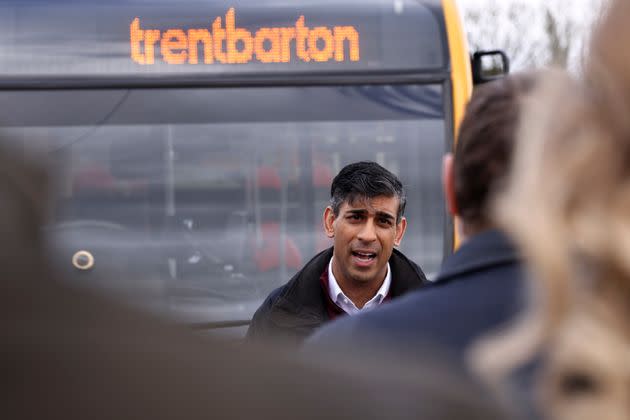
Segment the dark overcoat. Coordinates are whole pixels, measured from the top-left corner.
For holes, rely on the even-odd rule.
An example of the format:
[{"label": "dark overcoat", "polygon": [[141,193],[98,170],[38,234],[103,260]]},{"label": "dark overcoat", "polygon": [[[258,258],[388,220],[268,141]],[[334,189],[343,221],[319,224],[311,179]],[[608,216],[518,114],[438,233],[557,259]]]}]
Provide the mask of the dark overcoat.
[{"label": "dark overcoat", "polygon": [[[322,273],[326,270],[333,255],[332,247],[316,255],[286,284],[274,290],[263,303],[254,315],[247,334],[248,339],[283,339],[297,343],[309,335],[323,324],[330,320],[326,303],[327,298],[320,280]],[[421,268],[395,248],[389,260],[392,276],[392,285],[390,291],[391,298],[395,299],[416,288],[429,284]]]}]

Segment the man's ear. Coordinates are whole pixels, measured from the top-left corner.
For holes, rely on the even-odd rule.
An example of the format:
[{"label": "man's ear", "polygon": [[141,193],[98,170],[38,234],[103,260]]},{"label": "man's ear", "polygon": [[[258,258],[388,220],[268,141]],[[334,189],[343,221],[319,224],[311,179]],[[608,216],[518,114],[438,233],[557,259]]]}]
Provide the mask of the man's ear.
[{"label": "man's ear", "polygon": [[334,238],[334,229],[333,224],[336,218],[332,207],[328,206],[324,211],[323,216],[323,226],[325,234],[330,238]]},{"label": "man's ear", "polygon": [[443,157],[442,170],[442,177],[443,187],[447,210],[453,216],[458,216],[458,206],[456,201],[454,169],[454,157],[452,153],[448,153]]},{"label": "man's ear", "polygon": [[396,230],[396,234],[394,244],[395,246],[399,246],[401,242],[407,227],[407,222],[405,217],[402,217],[401,221],[397,224]]}]

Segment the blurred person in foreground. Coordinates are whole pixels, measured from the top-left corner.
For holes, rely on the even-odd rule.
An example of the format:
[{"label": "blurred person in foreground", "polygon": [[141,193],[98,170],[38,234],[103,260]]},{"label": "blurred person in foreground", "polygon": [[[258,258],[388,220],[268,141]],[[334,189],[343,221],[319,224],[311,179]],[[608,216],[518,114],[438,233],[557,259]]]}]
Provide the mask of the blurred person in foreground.
[{"label": "blurred person in foreground", "polygon": [[518,144],[513,174],[498,207],[501,222],[513,235],[531,265],[535,302],[527,316],[511,332],[481,341],[475,352],[476,367],[495,383],[531,358],[541,360],[535,387],[541,409],[553,420],[626,420],[630,418],[630,51],[620,40],[630,39],[630,1],[614,0],[605,4],[605,13],[594,29],[581,77],[575,78],[560,70],[549,72],[526,104]]},{"label": "blurred person in foreground", "polygon": [[400,245],[405,232],[407,222],[404,213],[406,202],[406,193],[400,180],[385,168],[374,162],[357,162],[345,166],[334,179],[331,186],[331,199],[323,214],[323,227],[326,235],[334,240],[334,246],[313,257],[288,283],[272,292],[254,315],[247,334],[248,338],[279,339],[298,343],[323,324],[347,314],[354,315],[374,308],[428,282],[420,268],[394,247]]},{"label": "blurred person in foreground", "polygon": [[522,308],[523,288],[523,275],[518,253],[506,236],[496,227],[491,214],[491,204],[495,193],[503,184],[511,167],[512,155],[520,112],[521,102],[534,86],[534,75],[521,74],[508,76],[477,88],[472,95],[462,122],[454,155],[448,153],[443,160],[443,187],[448,210],[453,216],[462,244],[454,253],[445,260],[434,285],[417,291],[386,307],[363,316],[343,320],[319,331],[309,341],[306,349],[334,346],[361,346],[376,341],[389,349],[410,351],[430,342],[449,351],[462,362],[471,343],[480,336],[508,324]]},{"label": "blurred person in foreground", "polygon": [[466,380],[449,364],[426,354],[427,365],[414,367],[402,362],[394,362],[387,366],[368,365],[361,358],[341,355],[303,362],[277,348],[250,346],[198,337],[186,330],[163,323],[82,289],[75,289],[59,281],[47,266],[42,229],[47,211],[47,177],[38,167],[25,162],[22,155],[9,153],[0,145],[0,270],[0,312],[2,356],[0,362],[3,403],[0,409],[0,418],[7,419],[220,419],[224,418],[263,419],[446,419],[508,419],[506,412],[489,398],[479,398],[484,392],[475,384]]}]

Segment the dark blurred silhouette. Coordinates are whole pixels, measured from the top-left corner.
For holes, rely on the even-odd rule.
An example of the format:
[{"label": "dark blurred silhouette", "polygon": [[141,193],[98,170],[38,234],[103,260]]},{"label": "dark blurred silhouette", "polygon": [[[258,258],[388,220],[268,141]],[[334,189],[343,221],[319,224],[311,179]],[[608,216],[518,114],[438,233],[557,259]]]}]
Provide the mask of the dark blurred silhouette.
[{"label": "dark blurred silhouette", "polygon": [[522,307],[523,289],[523,275],[517,252],[505,235],[497,229],[491,215],[491,204],[495,193],[505,180],[511,165],[513,148],[519,119],[520,103],[533,87],[536,75],[512,75],[476,89],[466,110],[454,156],[445,156],[443,170],[444,189],[448,209],[455,218],[463,245],[444,262],[434,286],[416,291],[384,308],[354,318],[341,320],[317,332],[309,341],[308,347],[316,348],[365,346],[369,342],[377,340],[385,347],[396,349],[422,348],[425,343],[438,344],[462,360],[474,340],[511,322]]},{"label": "dark blurred silhouette", "polygon": [[618,420],[630,418],[630,187],[630,51],[619,42],[630,37],[630,3],[626,0],[606,1],[605,14],[595,27],[581,77],[575,77],[558,70],[549,73],[527,102],[518,143],[514,171],[498,210],[502,223],[513,235],[531,264],[535,301],[527,317],[508,334],[487,340],[477,349],[477,365],[495,381],[503,377],[532,357],[542,360],[538,382],[534,387],[539,395],[541,406],[549,418],[556,420],[576,420],[597,419]]},{"label": "dark blurred silhouette", "polygon": [[46,175],[19,155],[0,150],[0,264],[2,275],[0,302],[2,341],[1,376],[3,395],[0,419],[36,418],[85,419],[176,419],[241,418],[272,419],[284,418],[379,419],[506,419],[506,413],[475,384],[466,380],[455,368],[428,355],[421,360],[429,362],[421,366],[394,360],[384,366],[363,361],[358,354],[324,356],[304,362],[273,347],[247,346],[197,337],[190,332],[165,324],[81,289],[74,289],[58,281],[47,265],[41,230],[46,214]]}]

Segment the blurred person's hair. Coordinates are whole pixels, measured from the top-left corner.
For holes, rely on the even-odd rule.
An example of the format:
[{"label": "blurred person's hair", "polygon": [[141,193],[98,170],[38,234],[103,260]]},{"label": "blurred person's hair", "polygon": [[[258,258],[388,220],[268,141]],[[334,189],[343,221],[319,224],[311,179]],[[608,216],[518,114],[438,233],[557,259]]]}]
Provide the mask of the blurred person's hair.
[{"label": "blurred person's hair", "polygon": [[[47,172],[42,163],[12,148],[1,138],[0,141],[0,266],[6,275],[10,273],[16,275],[20,273],[28,278],[27,274],[44,267],[35,267],[42,262],[44,241],[41,229],[48,213],[48,179]],[[3,282],[5,287],[9,287],[8,282]]]},{"label": "blurred person's hair", "polygon": [[331,187],[331,195],[330,202],[335,216],[338,216],[342,204],[346,202],[352,203],[356,200],[367,198],[370,199],[379,196],[394,197],[398,198],[399,202],[397,217],[397,222],[400,222],[404,214],[406,203],[406,192],[400,180],[392,173],[377,163],[368,161],[362,161],[347,165],[334,177]]},{"label": "blurred person's hair", "polygon": [[455,191],[455,196],[459,215],[468,227],[479,230],[491,225],[489,208],[495,192],[501,188],[511,166],[513,150],[516,138],[522,100],[534,87],[536,77],[534,73],[521,73],[502,78],[476,88],[467,107],[460,128],[453,166]]},{"label": "blurred person's hair", "polygon": [[560,70],[549,72],[525,105],[512,174],[497,211],[503,227],[511,233],[529,260],[534,289],[534,302],[529,313],[514,328],[478,344],[471,356],[478,370],[493,380],[498,380],[535,355],[543,357],[539,390],[543,408],[553,420],[575,420],[599,418],[613,420],[630,418],[628,396],[630,377],[630,207],[630,51],[618,41],[630,38],[630,1],[612,0],[594,30],[581,78],[577,79]]}]

